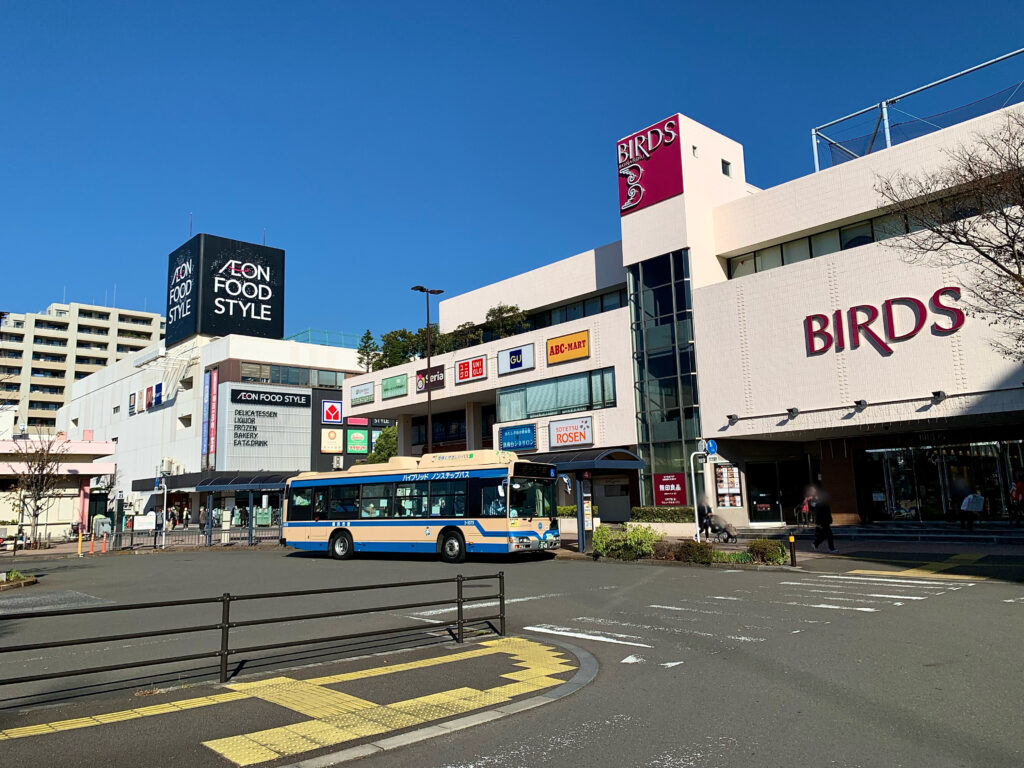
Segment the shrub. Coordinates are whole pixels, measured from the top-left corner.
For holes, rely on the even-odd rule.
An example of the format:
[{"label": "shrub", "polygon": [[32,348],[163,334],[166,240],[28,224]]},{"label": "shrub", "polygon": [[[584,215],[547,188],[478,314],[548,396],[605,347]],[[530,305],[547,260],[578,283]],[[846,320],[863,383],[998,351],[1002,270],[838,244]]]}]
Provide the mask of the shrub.
[{"label": "shrub", "polygon": [[625,560],[632,560],[649,557],[653,554],[655,544],[662,540],[663,536],[648,526],[633,524],[626,524],[624,534],[618,541],[618,550],[615,556]]},{"label": "shrub", "polygon": [[653,546],[652,558],[658,560],[674,560],[675,558],[674,552],[675,548],[675,545],[669,542],[663,540],[656,542]]},{"label": "shrub", "polygon": [[592,544],[593,552],[595,557],[606,556],[609,552],[616,537],[612,533],[610,528],[604,525],[600,525],[593,531]]},{"label": "shrub", "polygon": [[731,551],[715,550],[713,556],[714,562],[727,563],[752,563],[753,559],[749,553],[745,551]]},{"label": "shrub", "polygon": [[787,553],[785,547],[782,542],[771,539],[755,539],[748,544],[747,551],[753,562],[767,564],[780,565],[785,563],[787,559]]},{"label": "shrub", "polygon": [[704,542],[698,542],[691,540],[684,540],[676,546],[674,554],[676,560],[682,562],[687,562],[705,564],[710,564],[714,558],[714,548],[710,543]]},{"label": "shrub", "polygon": [[[577,514],[576,507],[575,505],[568,505],[566,506],[558,506],[556,512],[557,516],[560,518],[576,518]],[[598,516],[598,507],[594,504],[592,507],[592,513],[594,517]]]},{"label": "shrub", "polygon": [[643,507],[632,507],[631,512],[631,522],[654,522],[679,523],[694,522],[693,508],[688,506],[680,507],[654,506],[647,506]]}]

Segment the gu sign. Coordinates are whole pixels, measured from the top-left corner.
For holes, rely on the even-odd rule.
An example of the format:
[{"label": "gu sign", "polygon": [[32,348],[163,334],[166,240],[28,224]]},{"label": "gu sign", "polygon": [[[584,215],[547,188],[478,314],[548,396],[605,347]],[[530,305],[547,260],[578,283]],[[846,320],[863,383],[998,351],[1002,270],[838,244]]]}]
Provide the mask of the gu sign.
[{"label": "gu sign", "polygon": [[682,160],[678,116],[672,116],[650,127],[621,140],[617,144],[620,216],[623,216],[683,193]]}]

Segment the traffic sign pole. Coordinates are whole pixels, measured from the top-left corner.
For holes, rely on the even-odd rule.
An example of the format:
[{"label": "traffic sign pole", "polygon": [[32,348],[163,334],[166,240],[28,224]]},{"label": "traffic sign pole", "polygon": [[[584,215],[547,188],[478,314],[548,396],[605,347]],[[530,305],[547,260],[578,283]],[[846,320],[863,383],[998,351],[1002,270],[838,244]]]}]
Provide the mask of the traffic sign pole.
[{"label": "traffic sign pole", "polygon": [[[697,488],[695,478],[695,458],[699,455],[707,457],[707,454],[702,450],[692,452],[690,457],[691,479],[691,485],[693,501],[693,506],[695,521],[695,539],[699,544],[700,540],[700,532],[697,497]],[[704,441],[703,440],[698,444],[698,448]]]}]

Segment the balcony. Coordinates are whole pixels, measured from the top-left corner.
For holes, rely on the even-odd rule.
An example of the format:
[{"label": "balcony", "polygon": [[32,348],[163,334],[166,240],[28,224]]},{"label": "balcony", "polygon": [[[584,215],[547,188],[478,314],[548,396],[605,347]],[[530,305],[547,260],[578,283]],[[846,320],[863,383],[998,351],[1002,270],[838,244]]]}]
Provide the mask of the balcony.
[{"label": "balcony", "polygon": [[33,340],[33,344],[39,346],[66,347],[67,344],[66,340],[59,339],[51,337],[36,335]]},{"label": "balcony", "polygon": [[152,323],[151,319],[147,318],[143,318],[124,315],[120,315],[118,318],[118,323],[149,327]]},{"label": "balcony", "polygon": [[79,334],[89,335],[104,336],[109,335],[109,329],[93,326],[79,325],[77,330]]}]

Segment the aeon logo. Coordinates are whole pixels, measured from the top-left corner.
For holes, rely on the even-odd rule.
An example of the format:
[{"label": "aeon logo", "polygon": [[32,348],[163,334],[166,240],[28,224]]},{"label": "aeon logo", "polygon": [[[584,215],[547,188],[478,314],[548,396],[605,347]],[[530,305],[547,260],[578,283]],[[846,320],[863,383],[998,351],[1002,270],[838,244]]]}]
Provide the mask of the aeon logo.
[{"label": "aeon logo", "polygon": [[643,162],[650,160],[653,153],[662,146],[668,146],[674,143],[678,137],[676,120],[668,120],[660,127],[655,127],[633,136],[617,145],[619,174],[626,179],[626,199],[621,205],[621,211],[627,211],[639,205],[644,197],[645,189],[641,182],[644,171]]},{"label": "aeon logo", "polygon": [[269,267],[254,264],[250,262],[243,262],[233,259],[226,262],[217,273],[221,275],[228,273],[230,276],[243,278],[248,280],[259,279],[269,281],[271,274]]}]

